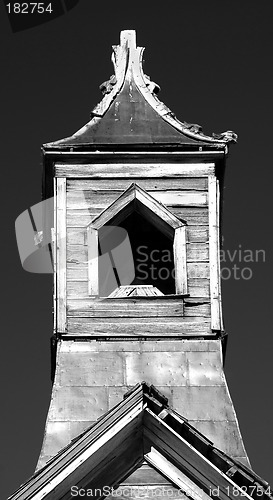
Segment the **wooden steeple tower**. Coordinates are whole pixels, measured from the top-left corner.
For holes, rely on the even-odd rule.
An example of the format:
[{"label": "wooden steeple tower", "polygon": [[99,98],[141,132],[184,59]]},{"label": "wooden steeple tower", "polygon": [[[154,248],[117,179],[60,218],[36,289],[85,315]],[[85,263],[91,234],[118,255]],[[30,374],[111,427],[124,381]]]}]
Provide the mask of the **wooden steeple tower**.
[{"label": "wooden steeple tower", "polygon": [[[230,143],[236,142],[236,134],[230,131],[220,134],[204,135],[200,126],[180,121],[157,97],[159,88],[142,70],[143,48],[136,46],[135,31],[121,31],[120,45],[113,46],[114,75],[100,86],[104,97],[91,113],[91,120],[72,136],[43,146],[44,162],[44,198],[54,196],[54,333],[56,352],[54,380],[43,445],[34,479],[43,488],[24,498],[22,490],[15,498],[68,499],[71,485],[101,485],[102,477],[115,487],[135,470],[134,484],[151,487],[155,480],[155,469],[173,484],[192,488],[191,498],[210,499],[209,485],[222,484],[220,498],[236,498],[225,492],[222,480],[242,486],[238,478],[245,477],[265,488],[265,483],[251,471],[223,370],[223,350],[225,334],[222,316],[220,272],[220,212],[225,162]],[[98,436],[104,436],[107,446],[97,461],[94,447]],[[186,443],[181,453],[179,439]],[[113,464],[112,474],[108,470],[108,462]],[[180,483],[174,480],[180,470]],[[121,437],[116,441],[111,441],[113,435]],[[188,456],[185,448],[193,450]]]}]

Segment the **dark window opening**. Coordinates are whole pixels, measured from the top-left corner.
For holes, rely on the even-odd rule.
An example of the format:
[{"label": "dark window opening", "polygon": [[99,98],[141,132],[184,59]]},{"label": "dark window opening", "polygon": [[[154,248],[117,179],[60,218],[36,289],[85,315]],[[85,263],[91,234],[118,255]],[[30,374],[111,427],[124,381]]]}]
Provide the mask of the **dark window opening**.
[{"label": "dark window opening", "polygon": [[[106,235],[102,233],[103,227],[99,232],[99,252],[100,256],[99,261],[99,296],[107,296],[120,285],[152,285],[160,290],[164,295],[175,294],[175,283],[173,249],[173,238],[169,238],[164,234],[153,224],[141,215],[134,211],[123,220],[118,223],[118,227],[126,230],[120,233],[120,240],[124,239],[124,234],[128,234],[133,259],[134,275],[129,278],[130,273],[128,271],[130,264],[124,253],[124,257],[118,261],[118,266],[116,263],[115,255],[113,255],[113,241]],[[111,233],[111,222],[106,225]]]}]

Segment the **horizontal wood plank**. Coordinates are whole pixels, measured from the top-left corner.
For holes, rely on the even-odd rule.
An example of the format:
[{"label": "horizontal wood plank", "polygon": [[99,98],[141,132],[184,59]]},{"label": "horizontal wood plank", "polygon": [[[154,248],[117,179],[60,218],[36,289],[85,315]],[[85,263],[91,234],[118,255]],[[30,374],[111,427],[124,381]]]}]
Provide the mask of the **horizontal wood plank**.
[{"label": "horizontal wood plank", "polygon": [[189,279],[193,278],[198,279],[202,279],[209,278],[209,264],[207,263],[202,262],[198,263],[189,262],[187,266],[188,277]]},{"label": "horizontal wood plank", "polygon": [[[110,205],[120,196],[122,192],[117,190],[113,191],[103,192],[93,190],[85,191],[78,191],[74,190],[67,193],[67,209],[85,210],[90,210],[94,207],[97,209],[105,210]],[[171,190],[169,191],[157,190],[155,191],[147,191],[152,197],[161,203],[169,207],[174,206],[206,206],[208,201],[208,197],[206,192],[194,190],[190,191],[184,190]]]},{"label": "horizontal wood plank", "polygon": [[67,284],[67,298],[85,298],[89,297],[88,284],[88,280],[83,280],[79,281],[68,281]]},{"label": "horizontal wood plank", "polygon": [[68,315],[72,317],[126,317],[183,317],[183,300],[174,298],[167,300],[153,299],[151,302],[133,299],[108,299],[100,301],[95,301],[91,299],[84,299],[76,300],[70,299],[67,304],[68,308]]},{"label": "horizontal wood plank", "polygon": [[[190,297],[195,298],[202,297],[208,299],[210,296],[210,292],[209,279],[201,279],[197,280],[193,279],[193,280],[189,279],[188,282],[188,292]],[[198,286],[198,282],[203,284]]]},{"label": "horizontal wood plank", "polygon": [[[204,227],[207,231],[208,227],[208,209],[205,207],[172,207],[170,210],[175,216],[187,222],[188,226],[195,226]],[[75,208],[73,209],[67,209],[67,227],[79,227],[86,228],[89,223],[102,212],[102,208],[92,206],[92,208],[80,209]]]},{"label": "horizontal wood plank", "polygon": [[215,171],[215,167],[213,163],[192,163],[188,164],[176,163],[118,163],[82,164],[77,164],[55,163],[55,177],[68,177],[113,178],[160,177],[201,177],[211,175],[213,175]]},{"label": "horizontal wood plank", "polygon": [[[187,263],[197,264],[192,272],[198,272],[198,262],[208,262],[209,257],[208,252],[208,244],[198,243],[187,243]],[[87,245],[73,245],[67,244],[67,264],[75,264],[79,265],[87,263],[88,259],[88,249]],[[200,267],[201,272],[204,269]],[[191,274],[188,275],[192,278]],[[191,266],[191,270],[194,268]]]},{"label": "horizontal wood plank", "polygon": [[197,298],[190,298],[185,300],[184,311],[184,317],[200,317],[209,318],[211,315],[211,311],[210,302],[208,299],[199,297],[199,298],[195,297]]},{"label": "horizontal wood plank", "polygon": [[[199,177],[167,178],[135,178],[132,180],[145,190],[181,190],[198,190],[203,191],[208,189],[208,181],[206,177]],[[79,191],[86,191],[91,190],[99,192],[105,192],[108,190],[114,191],[118,190],[122,192],[128,188],[131,183],[131,179],[122,179],[118,178],[114,179],[109,178],[95,179],[68,179],[67,184],[67,192],[78,190]]]},{"label": "horizontal wood plank", "polygon": [[84,265],[78,265],[68,264],[67,267],[67,280],[72,282],[76,281],[79,282],[84,281],[88,281],[88,268],[87,263]]},{"label": "horizontal wood plank", "polygon": [[208,229],[197,226],[193,226],[195,227],[187,227],[187,237],[189,242],[195,242],[204,243],[208,243]]},{"label": "horizontal wood plank", "polygon": [[77,335],[86,334],[93,336],[142,336],[180,336],[189,335],[202,336],[211,334],[210,321],[197,318],[185,318],[182,320],[179,318],[169,318],[165,321],[151,318],[140,318],[136,319],[132,318],[108,318],[106,322],[99,318],[78,318],[68,317],[68,333]]},{"label": "horizontal wood plank", "polygon": [[207,243],[188,243],[187,246],[187,262],[197,263],[198,262],[208,262],[209,260],[209,247]]},{"label": "horizontal wood plank", "polygon": [[166,304],[166,300],[158,304],[154,301],[149,303],[138,303],[130,304],[122,302],[117,304],[113,303],[108,303],[107,301],[95,303],[88,299],[68,299],[67,304],[67,314],[71,317],[86,317],[92,318],[125,317],[125,318],[134,317],[210,317],[210,302],[204,297],[202,298],[196,298],[192,299],[192,302],[187,301],[184,308],[182,303],[177,304],[175,299],[170,299],[175,302]]}]

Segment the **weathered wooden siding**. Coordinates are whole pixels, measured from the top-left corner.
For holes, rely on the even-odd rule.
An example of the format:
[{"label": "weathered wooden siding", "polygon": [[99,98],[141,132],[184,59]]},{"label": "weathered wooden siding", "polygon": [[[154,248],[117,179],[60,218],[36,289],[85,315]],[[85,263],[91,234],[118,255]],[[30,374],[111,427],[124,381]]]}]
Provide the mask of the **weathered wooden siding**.
[{"label": "weathered wooden siding", "polygon": [[[130,178],[124,178],[124,167],[115,165],[113,177],[111,177],[111,170],[106,167],[105,176],[102,175],[103,166],[83,165],[80,168],[90,174],[91,167],[94,178],[79,178],[67,177],[67,295],[68,332],[77,334],[84,333],[91,329],[95,335],[112,334],[132,334],[135,327],[139,330],[139,334],[143,336],[146,322],[136,321],[142,317],[157,317],[157,335],[165,334],[174,335],[183,334],[190,335],[199,333],[210,333],[209,328],[210,309],[209,300],[210,295],[209,278],[209,256],[208,183],[207,173],[212,173],[212,166],[190,166],[188,173],[192,177],[186,177],[187,172],[184,165],[178,177],[177,165],[157,165],[158,175],[162,172],[163,178],[149,176],[149,166],[145,169],[143,165],[134,165]],[[145,306],[127,306],[126,313],[129,319],[126,329],[121,315],[126,312],[118,304],[110,306],[113,313],[107,311],[108,301],[105,306],[95,305],[88,293],[88,280],[87,225],[129,187],[133,181],[159,201],[163,203],[178,217],[187,221],[187,259],[188,291],[190,298],[183,311],[179,311],[176,301],[171,305],[154,304],[151,313],[145,312]],[[116,324],[115,318],[121,318],[120,327]],[[181,317],[185,317],[185,325],[181,326]],[[152,328],[148,327],[147,335],[152,335]],[[165,316],[165,320],[159,323],[159,316]],[[64,173],[59,166],[56,174]],[[107,328],[102,320],[107,317]],[[202,316],[206,322],[200,325]],[[87,318],[92,318],[92,327]],[[93,321],[97,317],[97,323]],[[82,317],[83,321],[78,320]]]}]

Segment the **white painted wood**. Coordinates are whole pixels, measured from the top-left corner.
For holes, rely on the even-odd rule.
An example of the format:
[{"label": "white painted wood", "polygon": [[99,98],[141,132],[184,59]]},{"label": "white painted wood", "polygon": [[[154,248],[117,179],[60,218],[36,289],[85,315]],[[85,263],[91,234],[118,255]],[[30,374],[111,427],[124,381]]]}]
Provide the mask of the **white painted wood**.
[{"label": "white painted wood", "polygon": [[75,459],[70,463],[70,462],[56,475],[41,489],[37,493],[33,495],[32,500],[41,500],[47,496],[55,488],[79,467],[85,462],[98,450],[106,443],[124,428],[129,423],[133,420],[142,412],[143,408],[143,403],[142,401],[136,406],[122,418],[118,420],[116,424],[112,426],[107,430],[92,444],[82,453]]},{"label": "white painted wood", "polygon": [[98,233],[97,229],[93,228],[90,225],[87,229],[87,237],[88,259],[88,291],[89,295],[93,296],[97,296],[99,293],[99,278],[98,257],[99,259],[98,252]]},{"label": "white painted wood", "polygon": [[58,178],[56,181],[56,271],[57,275],[56,280],[56,299],[57,325],[57,331],[61,333],[66,333],[66,303],[67,299],[66,294],[66,178]]},{"label": "white painted wood", "polygon": [[220,281],[219,268],[220,264],[219,261],[220,257],[219,252],[219,216],[217,208],[217,181],[215,176],[210,176],[209,179],[208,189],[209,195],[209,254],[210,276],[210,285],[211,307],[211,326],[212,330],[221,330],[220,298]]},{"label": "white painted wood", "polygon": [[118,295],[111,300],[108,296],[106,300],[93,300],[89,298],[81,299],[68,299],[68,317],[111,318],[149,317],[159,318],[162,317],[183,317],[183,300],[180,298],[163,296],[165,295],[130,296],[126,298],[122,296]]},{"label": "white painted wood", "polygon": [[[221,470],[217,467],[205,456],[200,452],[183,437],[171,428],[148,408],[146,408],[144,414],[144,439],[147,437],[158,447],[168,452],[169,457],[178,458],[181,468],[185,469],[195,477],[199,482],[208,488],[219,488],[220,494],[220,498],[224,500],[236,500],[240,495],[244,496],[249,500],[253,498],[246,492]],[[209,471],[210,477],[204,476],[204,470]],[[228,495],[227,486],[229,486],[230,495]]]},{"label": "white painted wood", "polygon": [[[145,178],[164,177],[204,177],[214,174],[215,168],[214,163],[195,163],[185,164],[177,162],[173,163],[155,163],[151,162],[143,163],[129,163],[127,157],[125,162],[121,163],[77,164],[55,163],[55,175],[59,177],[65,176],[69,178],[80,178],[84,177],[95,178],[130,178],[141,177]],[[171,156],[171,153],[167,153]]]},{"label": "white painted wood", "polygon": [[53,323],[54,333],[57,333],[57,252],[56,239],[57,217],[57,180],[55,177],[53,180],[54,206],[54,223],[53,221],[54,226],[52,229],[51,237],[52,243],[53,269]]},{"label": "white painted wood", "polygon": [[166,205],[171,206],[202,206],[207,205],[207,194],[203,192],[199,192],[195,191],[187,192],[171,190],[170,192],[156,191],[150,192],[155,199],[160,202]]},{"label": "white painted wood", "polygon": [[166,476],[183,491],[186,495],[194,500],[211,500],[211,497],[208,495],[192,481],[186,475],[170,462],[160,453],[153,447],[151,447],[151,451],[144,456],[148,463],[155,467],[155,468]]},{"label": "white painted wood", "polygon": [[120,41],[120,45],[113,46],[112,60],[114,67],[116,82],[112,89],[110,93],[105,94],[101,102],[96,105],[92,111],[92,115],[102,117],[109,108],[111,104],[121,89],[127,72],[128,72],[128,60],[130,56],[131,48],[135,44],[136,40],[136,36],[135,31],[131,30],[126,30],[121,32]]},{"label": "white painted wood", "polygon": [[187,227],[183,226],[175,229],[174,238],[173,249],[174,255],[175,277],[176,294],[187,294],[187,268],[186,245],[186,228]]},{"label": "white painted wood", "polygon": [[117,317],[107,318],[107,322],[105,318],[83,317],[68,317],[68,333],[77,336],[85,337],[91,339],[95,337],[132,337],[136,338],[143,337],[160,337],[164,338],[168,337],[201,336],[211,335],[210,320],[202,317],[177,317],[160,317],[155,321],[154,317]]},{"label": "white painted wood", "polygon": [[217,200],[216,204],[217,214],[217,219],[218,223],[217,228],[217,234],[218,258],[218,269],[219,291],[219,307],[220,321],[220,325],[222,332],[224,329],[223,317],[222,306],[222,299],[221,278],[221,274],[220,253],[220,249],[221,245],[220,240],[220,192],[219,181],[217,178],[217,188],[216,192]]},{"label": "white painted wood", "polygon": [[155,296],[163,296],[164,294],[157,288],[152,285],[121,285],[111,293],[108,297],[109,298],[124,297],[135,297],[142,296],[146,297]]},{"label": "white painted wood", "polygon": [[[149,178],[138,177],[133,180],[147,191],[166,190],[172,190],[205,191],[207,190],[208,182],[206,177],[193,177],[187,177]],[[101,179],[87,178],[69,178],[67,181],[67,193],[74,191],[92,191],[98,193],[105,194],[110,191],[123,191],[128,188],[131,183],[131,179],[117,178],[106,178]]]}]

